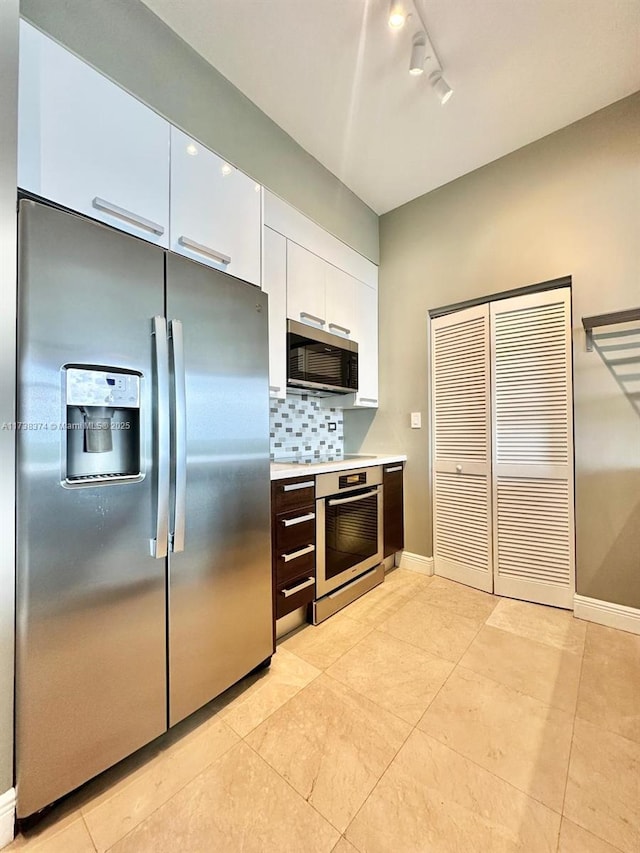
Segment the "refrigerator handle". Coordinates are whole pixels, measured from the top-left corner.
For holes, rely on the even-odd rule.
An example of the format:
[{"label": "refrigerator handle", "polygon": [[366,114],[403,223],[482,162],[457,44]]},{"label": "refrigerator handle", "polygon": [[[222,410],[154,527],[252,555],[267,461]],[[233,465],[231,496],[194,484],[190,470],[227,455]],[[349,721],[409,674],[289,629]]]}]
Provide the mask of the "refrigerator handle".
[{"label": "refrigerator handle", "polygon": [[172,389],[173,393],[172,408],[173,417],[172,426],[172,443],[173,465],[175,473],[174,502],[171,524],[170,547],[173,552],[184,551],[185,543],[186,494],[187,475],[186,462],[186,395],[183,327],[181,320],[171,320],[169,324],[169,335],[171,343],[171,359],[173,378]]},{"label": "refrigerator handle", "polygon": [[167,557],[168,548],[168,525],[170,481],[169,434],[169,368],[167,330],[165,317],[155,316],[152,322],[152,336],[154,343],[155,366],[154,377],[154,412],[155,434],[154,439],[156,479],[156,509],[155,538],[150,539],[150,552],[152,557],[159,559]]}]

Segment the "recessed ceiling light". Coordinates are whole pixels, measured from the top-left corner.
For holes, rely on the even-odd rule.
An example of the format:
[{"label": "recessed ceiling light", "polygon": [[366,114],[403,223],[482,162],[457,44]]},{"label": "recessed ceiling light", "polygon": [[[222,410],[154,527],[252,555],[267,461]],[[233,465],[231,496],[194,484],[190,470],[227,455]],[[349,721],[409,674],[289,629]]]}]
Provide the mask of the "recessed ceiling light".
[{"label": "recessed ceiling light", "polygon": [[191,143],[186,146],[186,150],[188,154],[192,156],[196,156],[198,154],[198,150],[195,144]]},{"label": "recessed ceiling light", "polygon": [[397,0],[391,0],[388,21],[389,27],[395,29],[399,29],[403,27],[406,21],[406,13],[403,4]]},{"label": "recessed ceiling light", "polygon": [[228,163],[224,163],[221,168],[221,172],[224,176],[228,176],[232,172],[232,168]]}]

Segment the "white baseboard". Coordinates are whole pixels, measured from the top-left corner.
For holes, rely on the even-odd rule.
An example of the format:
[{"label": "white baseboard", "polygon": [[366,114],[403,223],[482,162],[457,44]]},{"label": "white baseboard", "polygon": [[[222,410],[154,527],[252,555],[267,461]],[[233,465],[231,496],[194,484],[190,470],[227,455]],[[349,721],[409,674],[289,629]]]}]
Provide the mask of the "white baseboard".
[{"label": "white baseboard", "polygon": [[12,788],[0,795],[0,848],[3,848],[12,842],[14,838],[15,822],[15,808],[16,804],[15,789]]},{"label": "white baseboard", "polygon": [[434,564],[433,557],[428,557],[406,551],[402,551],[397,565],[401,568],[413,571],[430,576],[434,574]]},{"label": "white baseboard", "polygon": [[633,608],[617,604],[578,595],[574,595],[574,614],[577,618],[640,635],[640,609]]}]

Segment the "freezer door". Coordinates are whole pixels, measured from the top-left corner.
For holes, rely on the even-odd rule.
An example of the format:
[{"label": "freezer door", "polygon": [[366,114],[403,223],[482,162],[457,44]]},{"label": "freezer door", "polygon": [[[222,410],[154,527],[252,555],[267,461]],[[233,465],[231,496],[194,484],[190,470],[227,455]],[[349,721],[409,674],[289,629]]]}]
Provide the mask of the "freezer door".
[{"label": "freezer door", "polygon": [[[184,550],[169,553],[169,717],[171,726],[221,693],[272,654],[272,598],[270,542],[269,419],[267,297],[260,290],[207,267],[173,255],[167,255],[167,317],[171,327],[173,319],[181,321],[184,350],[186,415],[186,522],[184,528]],[[181,446],[179,431],[174,430],[174,445]],[[179,385],[173,407],[179,407],[181,395]]]},{"label": "freezer door", "polygon": [[[150,556],[150,542],[155,530],[152,451],[153,315],[164,315],[164,254],[159,248],[73,215],[29,201],[20,202],[19,305],[18,489],[17,630],[17,816],[28,816],[166,731],[166,659],[165,560]],[[139,374],[140,462],[142,480],[70,487],[63,485],[67,436],[64,385],[65,364],[118,367]],[[96,465],[104,457],[95,453]]]}]

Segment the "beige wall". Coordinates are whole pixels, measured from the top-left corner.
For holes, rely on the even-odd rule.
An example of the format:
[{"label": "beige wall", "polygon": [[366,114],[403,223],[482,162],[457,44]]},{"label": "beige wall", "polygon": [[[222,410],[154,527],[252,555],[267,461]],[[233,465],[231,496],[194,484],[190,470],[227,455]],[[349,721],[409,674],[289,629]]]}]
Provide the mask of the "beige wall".
[{"label": "beige wall", "polygon": [[351,191],[171,30],[139,0],[20,0],[20,11],[23,16],[177,125],[244,171],[373,262],[378,263],[378,216]]},{"label": "beige wall", "polygon": [[585,353],[581,316],[640,306],[640,97],[639,93],[381,217],[380,324],[380,410],[375,416],[366,412],[348,413],[344,424],[349,449],[405,451],[408,455],[407,481],[406,548],[422,555],[432,555],[428,466],[429,429],[410,430],[409,412],[427,412],[427,311],[431,308],[567,275],[573,276],[577,561],[577,587],[580,594],[640,608],[640,413],[624,395],[597,353]]}]

